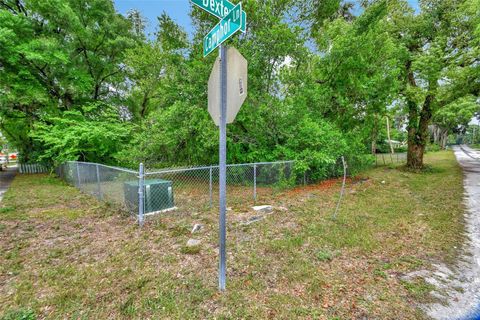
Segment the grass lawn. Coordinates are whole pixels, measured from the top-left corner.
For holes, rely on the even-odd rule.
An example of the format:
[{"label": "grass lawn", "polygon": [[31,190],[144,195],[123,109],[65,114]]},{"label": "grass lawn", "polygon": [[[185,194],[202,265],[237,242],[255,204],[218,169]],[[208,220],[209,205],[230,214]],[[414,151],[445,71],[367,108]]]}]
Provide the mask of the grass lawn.
[{"label": "grass lawn", "polygon": [[470,146],[470,147],[475,149],[480,150],[480,144],[473,144],[468,146]]},{"label": "grass lawn", "polygon": [[[247,211],[229,210],[228,249],[228,293],[217,293],[217,212],[170,213],[150,220],[143,229],[139,229],[132,219],[47,175],[17,176],[0,207],[0,319],[32,319],[37,318],[62,319],[206,319],[422,319],[423,315],[416,307],[417,303],[428,301],[431,287],[422,282],[408,283],[402,281],[401,276],[407,272],[427,268],[434,261],[452,262],[463,239],[463,175],[451,151],[427,154],[431,170],[421,174],[409,173],[393,166],[376,168],[349,182],[345,200],[336,222],[331,218],[341,184],[337,181],[287,191],[277,195],[269,202],[278,208],[262,221],[247,225],[240,223],[254,214]],[[203,243],[197,248],[184,247],[189,238],[199,239]],[[190,231],[195,222],[206,225],[200,233],[191,236]]]}]

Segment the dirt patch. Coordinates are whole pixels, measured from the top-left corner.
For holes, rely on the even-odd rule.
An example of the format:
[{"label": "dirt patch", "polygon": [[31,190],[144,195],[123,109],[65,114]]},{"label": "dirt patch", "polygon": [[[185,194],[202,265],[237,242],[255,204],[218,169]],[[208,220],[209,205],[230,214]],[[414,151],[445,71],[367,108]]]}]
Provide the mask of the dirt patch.
[{"label": "dirt patch", "polygon": [[[335,187],[344,180],[342,179],[344,178],[334,178],[336,179],[331,179],[315,184],[303,186],[300,186],[286,192],[287,197],[288,196],[295,196],[300,194],[304,194],[309,192],[330,190]],[[352,179],[348,178],[347,182],[351,183]]]}]

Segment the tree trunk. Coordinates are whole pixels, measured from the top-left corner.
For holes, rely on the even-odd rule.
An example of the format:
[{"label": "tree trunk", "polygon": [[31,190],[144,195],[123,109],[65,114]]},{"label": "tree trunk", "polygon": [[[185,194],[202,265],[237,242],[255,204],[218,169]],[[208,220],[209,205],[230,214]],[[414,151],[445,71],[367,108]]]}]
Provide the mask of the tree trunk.
[{"label": "tree trunk", "polygon": [[445,150],[447,145],[448,139],[448,130],[444,130],[442,133],[441,142],[441,146],[442,150]]},{"label": "tree trunk", "polygon": [[[435,86],[436,88],[436,82],[429,83],[429,92],[420,110],[420,115],[419,112],[418,107],[415,101],[407,97],[407,104],[409,113],[408,136],[408,144],[407,167],[415,170],[422,169],[424,165],[424,153],[429,137],[429,132],[428,128],[430,124],[433,115],[432,106],[435,97],[432,93]],[[417,87],[417,86],[414,74],[412,70],[412,61],[410,60],[406,62],[407,77],[407,81],[410,86]]]},{"label": "tree trunk", "polygon": [[142,101],[141,105],[141,109],[140,116],[141,114],[141,119],[145,119],[145,117],[147,110],[147,105],[149,101],[149,99],[148,92],[145,92]]},{"label": "tree trunk", "polygon": [[423,165],[423,151],[419,156],[419,147],[416,140],[417,136],[417,132],[418,114],[417,107],[414,101],[407,101],[408,109],[409,113],[408,117],[409,121],[407,131],[408,129],[408,142],[407,163],[407,167],[414,169],[421,168]]},{"label": "tree trunk", "polygon": [[433,125],[432,129],[434,141],[435,144],[439,144],[440,143],[439,128],[437,125]]},{"label": "tree trunk", "polygon": [[96,100],[94,101],[98,100],[100,93],[100,85],[98,84],[95,85],[93,100]]},{"label": "tree trunk", "polygon": [[425,99],[425,100],[420,113],[420,118],[417,125],[418,114],[415,102],[411,101],[408,102],[409,108],[409,114],[410,120],[409,124],[408,145],[407,166],[412,169],[423,169],[423,158],[426,146],[428,142],[429,134],[428,127],[432,118],[432,104],[434,100],[434,96],[430,93]]},{"label": "tree trunk", "polygon": [[425,148],[426,147],[416,143],[410,143],[410,140],[409,142],[408,149],[407,162],[407,166],[412,169],[422,169],[423,167],[423,161],[425,149]]}]

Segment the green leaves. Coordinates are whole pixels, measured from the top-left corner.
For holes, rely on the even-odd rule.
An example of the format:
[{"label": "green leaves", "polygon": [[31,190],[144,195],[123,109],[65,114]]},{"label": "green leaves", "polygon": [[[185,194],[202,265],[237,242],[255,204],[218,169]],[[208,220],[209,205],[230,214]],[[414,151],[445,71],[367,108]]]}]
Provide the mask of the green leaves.
[{"label": "green leaves", "polygon": [[40,143],[44,146],[44,150],[38,160],[50,162],[58,164],[68,161],[76,160],[105,163],[115,163],[115,155],[122,149],[131,136],[132,125],[120,120],[120,116],[118,110],[114,107],[98,103],[84,106],[79,110],[64,112],[61,117],[53,116],[44,116],[35,126],[31,136],[36,142]]},{"label": "green leaves", "polygon": [[441,127],[448,130],[450,134],[459,129],[462,125],[464,128],[469,126],[468,125],[476,113],[480,112],[480,104],[477,100],[477,98],[471,95],[469,95],[457,99],[439,110],[436,114],[434,118],[434,122]]},{"label": "green leaves", "polygon": [[[8,6],[0,6],[0,129],[4,130],[11,141],[27,159],[36,157],[43,152],[43,146],[31,140],[33,130],[40,118],[61,118],[62,112],[70,112],[96,101],[112,102],[112,91],[116,91],[124,81],[123,70],[123,56],[126,49],[136,45],[137,38],[130,30],[128,21],[116,13],[111,2],[104,0],[75,0],[67,1],[51,0],[39,1],[27,0]],[[11,127],[15,127],[24,132],[12,133]],[[55,155],[48,151],[41,158]]]},{"label": "green leaves", "polygon": [[[309,168],[320,173],[342,155],[358,155],[381,148],[385,141],[385,118],[397,114],[397,132],[408,122],[412,137],[429,138],[426,129],[433,119],[440,126],[453,128],[466,122],[477,107],[475,100],[480,91],[480,57],[479,0],[450,0],[429,2],[418,14],[403,0],[362,1],[362,10],[355,13],[348,1],[330,0],[309,0],[301,3],[291,0],[243,0],[243,6],[248,14],[248,32],[230,40],[227,44],[236,46],[249,61],[249,95],[235,122],[228,127],[229,162],[244,162],[297,159],[303,169]],[[219,21],[197,9],[191,10],[195,31],[192,38],[164,12],[158,18],[158,29],[154,42],[144,36],[145,20],[137,10],[130,11],[126,18],[118,14],[110,0],[26,0],[10,8],[0,7],[0,128],[26,158],[59,161],[75,159],[110,162],[120,161],[128,165],[143,161],[153,166],[213,164],[217,161],[217,131],[207,111],[207,84],[215,54],[205,59],[201,55],[202,37]],[[410,143],[425,143],[414,139]],[[394,131],[401,139],[405,136]]]}]

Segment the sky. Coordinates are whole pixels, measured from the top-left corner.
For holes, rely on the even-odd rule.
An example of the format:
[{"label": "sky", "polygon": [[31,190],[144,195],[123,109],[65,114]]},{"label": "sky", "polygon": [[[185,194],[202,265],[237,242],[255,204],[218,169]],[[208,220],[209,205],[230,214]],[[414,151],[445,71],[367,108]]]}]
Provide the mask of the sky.
[{"label": "sky", "polygon": [[193,34],[193,29],[189,15],[190,7],[189,0],[114,0],[115,6],[118,12],[125,14],[132,8],[138,9],[148,21],[146,32],[151,35],[154,33],[157,25],[157,17],[160,16],[163,11],[167,12],[172,19],[186,30],[188,34]]},{"label": "sky", "polygon": [[[190,7],[189,0],[114,0],[115,6],[118,12],[125,14],[129,10],[133,8],[138,9],[148,21],[146,33],[150,34],[149,38],[153,38],[153,34],[157,26],[156,19],[163,11],[167,12],[171,17],[191,35],[193,33],[193,29],[189,15]],[[418,0],[408,0],[412,7],[418,10]]]}]

